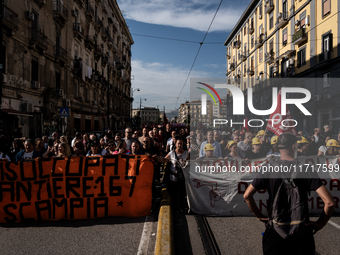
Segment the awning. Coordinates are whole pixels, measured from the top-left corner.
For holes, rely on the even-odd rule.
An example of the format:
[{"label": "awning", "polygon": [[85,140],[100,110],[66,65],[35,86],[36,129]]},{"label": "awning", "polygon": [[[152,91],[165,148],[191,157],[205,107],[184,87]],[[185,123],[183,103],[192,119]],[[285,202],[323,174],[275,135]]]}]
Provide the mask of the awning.
[{"label": "awning", "polygon": [[25,116],[29,117],[33,117],[33,115],[31,114],[26,113],[12,109],[2,109],[3,112],[8,114],[10,115]]}]

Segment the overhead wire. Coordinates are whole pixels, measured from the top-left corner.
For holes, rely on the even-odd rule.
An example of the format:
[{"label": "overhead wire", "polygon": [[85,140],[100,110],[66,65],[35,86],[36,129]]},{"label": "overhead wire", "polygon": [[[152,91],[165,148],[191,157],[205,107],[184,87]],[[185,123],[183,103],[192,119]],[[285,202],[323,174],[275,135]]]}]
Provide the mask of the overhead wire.
[{"label": "overhead wire", "polygon": [[199,54],[203,44],[208,34],[216,16],[223,2],[223,0],[221,0],[215,13],[205,34],[202,41],[201,43],[200,41],[200,45],[198,50],[191,67],[187,77],[181,90],[177,98],[175,108],[177,108],[177,106],[178,100],[182,93],[190,76],[194,66]]}]

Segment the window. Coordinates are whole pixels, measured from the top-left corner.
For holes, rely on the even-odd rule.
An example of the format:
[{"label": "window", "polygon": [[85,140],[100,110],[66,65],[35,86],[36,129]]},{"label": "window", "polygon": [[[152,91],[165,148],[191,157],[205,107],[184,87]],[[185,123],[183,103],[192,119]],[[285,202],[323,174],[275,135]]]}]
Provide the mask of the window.
[{"label": "window", "polygon": [[331,50],[331,45],[332,47],[331,39],[332,35],[333,34],[329,33],[328,34],[323,36],[323,43],[322,48],[323,52],[327,51],[327,52]]},{"label": "window", "polygon": [[3,42],[1,46],[0,62],[1,63],[3,64],[3,73],[6,73],[6,46]]},{"label": "window", "polygon": [[254,57],[251,58],[251,63],[250,70],[253,71],[255,70],[253,70],[254,68]]},{"label": "window", "polygon": [[287,77],[287,70],[288,72],[287,67],[287,62],[290,60],[283,58],[281,62],[281,77]]},{"label": "window", "polygon": [[260,15],[259,17],[261,20],[262,16],[262,3],[259,7],[259,15]]},{"label": "window", "polygon": [[244,45],[244,56],[247,56],[247,50],[246,52],[247,47],[246,46],[246,42]]},{"label": "window", "polygon": [[287,19],[288,17],[288,11],[287,0],[283,0],[283,2],[282,15],[283,19]]},{"label": "window", "polygon": [[246,74],[247,73],[246,68],[246,63],[244,63],[244,74]]},{"label": "window", "polygon": [[283,29],[282,35],[283,45],[284,47],[287,43],[287,39],[288,37],[287,32],[287,28]]},{"label": "window", "polygon": [[58,91],[61,87],[61,76],[60,72],[56,72],[55,74],[56,82],[56,88]]},{"label": "window", "polygon": [[242,60],[241,59],[241,54],[239,49],[238,54],[238,61]]},{"label": "window", "polygon": [[297,67],[300,67],[306,65],[306,47],[304,47],[298,51],[297,54]]},{"label": "window", "polygon": [[323,74],[323,87],[329,87],[330,85],[330,73],[327,73]]},{"label": "window", "polygon": [[271,12],[269,16],[269,29],[272,29],[273,27],[274,22],[273,21],[273,12]]},{"label": "window", "polygon": [[78,93],[79,89],[78,82],[79,81],[75,80],[74,85],[74,97],[77,98],[78,98],[79,94],[78,95],[79,91]]},{"label": "window", "polygon": [[251,38],[251,48],[255,47],[254,46],[254,34]]},{"label": "window", "polygon": [[305,26],[306,11],[304,11],[304,13],[303,11],[299,17],[300,22],[300,26],[301,28]]},{"label": "window", "polygon": [[331,7],[331,0],[322,0],[322,9],[323,17],[330,13]]},{"label": "window", "polygon": [[274,66],[273,65],[269,67],[269,77],[272,78],[274,77]]},{"label": "window", "polygon": [[246,35],[246,27],[244,27],[244,35]]},{"label": "window", "polygon": [[262,46],[259,50],[259,62],[262,62],[263,58],[263,48]]},{"label": "window", "polygon": [[269,52],[273,52],[273,39],[269,41]]},{"label": "window", "polygon": [[31,61],[31,74],[32,82],[35,81],[39,81],[38,76],[38,59],[33,57]]}]

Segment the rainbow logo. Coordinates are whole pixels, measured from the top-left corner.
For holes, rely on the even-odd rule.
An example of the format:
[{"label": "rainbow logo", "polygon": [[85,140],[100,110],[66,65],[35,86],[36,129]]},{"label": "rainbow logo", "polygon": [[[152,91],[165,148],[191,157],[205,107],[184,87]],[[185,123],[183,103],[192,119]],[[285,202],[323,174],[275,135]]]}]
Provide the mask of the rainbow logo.
[{"label": "rainbow logo", "polygon": [[[216,91],[213,87],[207,84],[200,82],[196,82],[198,83],[205,86],[210,89],[210,90],[214,92],[214,93],[217,97],[219,101],[221,106],[222,106],[222,102],[220,97]],[[217,105],[217,103],[214,97],[210,91],[206,89],[198,87],[196,88],[202,90],[205,92],[211,97],[215,105],[216,107]]]}]

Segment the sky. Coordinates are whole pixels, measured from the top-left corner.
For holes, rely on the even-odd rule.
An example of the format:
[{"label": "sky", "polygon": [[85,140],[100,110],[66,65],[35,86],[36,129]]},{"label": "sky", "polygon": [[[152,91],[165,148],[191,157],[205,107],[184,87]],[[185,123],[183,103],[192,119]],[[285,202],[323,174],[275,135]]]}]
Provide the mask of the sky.
[{"label": "sky", "polygon": [[[202,45],[200,52],[189,76],[188,76],[200,46],[219,5],[222,0],[116,0],[122,12],[134,41],[132,48],[132,87],[134,100],[132,108],[139,108],[142,98],[142,107],[159,107],[162,111],[164,106],[167,111],[179,108],[180,104],[190,100],[190,78],[210,78],[225,77],[226,69],[226,49],[223,44],[234,26],[250,2],[250,0],[223,0],[219,10]],[[162,39],[154,37],[169,38]]]}]

